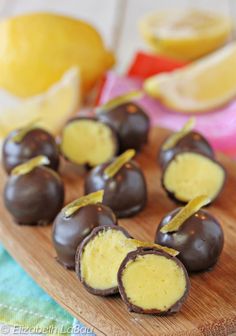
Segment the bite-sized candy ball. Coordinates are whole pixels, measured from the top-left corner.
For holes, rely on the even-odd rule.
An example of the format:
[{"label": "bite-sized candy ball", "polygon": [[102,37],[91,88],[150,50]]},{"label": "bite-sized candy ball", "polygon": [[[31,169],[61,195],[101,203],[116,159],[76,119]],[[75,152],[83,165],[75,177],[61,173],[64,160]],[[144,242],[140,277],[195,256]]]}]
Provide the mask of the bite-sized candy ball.
[{"label": "bite-sized candy ball", "polygon": [[123,300],[126,304],[129,311],[132,312],[147,314],[168,315],[178,312],[181,308],[189,293],[190,283],[187,273],[182,263],[177,258],[157,249],[149,247],[143,248],[141,247],[127,254],[119,268],[118,275],[118,283],[119,291]]},{"label": "bite-sized candy ball", "polygon": [[5,170],[9,175],[13,168],[23,163],[36,156],[41,155],[48,157],[49,161],[48,166],[53,169],[57,171],[59,164],[59,150],[54,138],[50,133],[43,129],[39,128],[21,128],[23,129],[16,130],[10,133],[5,140],[3,144],[2,153],[2,162]]},{"label": "bite-sized candy ball", "polygon": [[222,228],[218,220],[207,211],[203,210],[199,210],[187,219],[180,227],[177,231],[161,233],[161,228],[168,224],[173,217],[181,210],[178,208],[167,214],[162,220],[157,229],[155,241],[156,243],[170,247],[180,252],[180,253],[177,257],[181,260],[189,272],[204,271],[215,265],[222,251],[224,242],[224,236]]},{"label": "bite-sized candy ball", "polygon": [[[7,209],[18,224],[33,225],[45,225],[51,222],[62,208],[64,199],[64,188],[62,180],[56,172],[49,168],[40,164],[41,157],[37,157],[25,163],[14,168],[5,186],[4,193],[4,201]],[[48,159],[43,156],[45,164],[48,164]]]},{"label": "bite-sized candy ball", "polygon": [[147,198],[147,189],[145,177],[139,165],[135,161],[127,159],[124,163],[122,160],[124,156],[131,152],[127,151],[117,158],[110,162],[98,166],[91,170],[85,180],[85,194],[87,194],[102,189],[104,190],[104,194],[103,203],[110,207],[118,217],[129,217],[134,215],[143,209],[146,204]]}]

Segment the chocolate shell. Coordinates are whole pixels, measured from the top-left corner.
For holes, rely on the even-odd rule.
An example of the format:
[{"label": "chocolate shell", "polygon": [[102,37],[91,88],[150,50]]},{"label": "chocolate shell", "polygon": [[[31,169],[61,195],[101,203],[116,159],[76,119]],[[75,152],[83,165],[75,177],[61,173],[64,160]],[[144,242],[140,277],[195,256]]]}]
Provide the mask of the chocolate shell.
[{"label": "chocolate shell", "polygon": [[98,115],[99,120],[108,124],[117,132],[119,140],[120,148],[120,153],[128,149],[135,149],[136,151],[140,151],[141,147],[147,143],[150,126],[150,121],[148,116],[145,112],[140,106],[132,102],[128,102],[117,106],[111,109],[99,112]]},{"label": "chocolate shell", "polygon": [[[94,266],[90,264],[87,267],[87,272],[91,273],[90,275],[90,279],[94,279],[97,272],[101,272],[102,277],[106,276],[107,271],[109,277],[114,267],[115,267],[115,283],[117,280],[117,272],[121,262],[123,259],[116,265],[117,261],[115,257],[113,257],[112,252],[121,253],[119,247],[124,249],[126,244],[122,244],[126,238],[131,238],[128,232],[123,228],[119,226],[103,226],[94,228],[92,232],[85,238],[79,246],[77,250],[75,259],[76,263],[76,273],[79,279],[88,292],[95,295],[104,296],[112,295],[118,293],[118,284],[112,285],[107,288],[99,288],[96,286],[91,286],[85,278],[85,276],[82,271],[83,265],[83,255],[87,247],[91,242],[92,253],[88,254],[95,259],[95,264]],[[94,242],[97,237],[101,239],[104,232],[106,233],[110,233],[109,238],[112,238],[112,234],[117,232],[122,234],[117,238],[122,240],[121,244],[112,244],[112,239],[108,239],[105,237],[100,247],[97,249]],[[107,267],[105,272],[101,271],[102,264],[105,263]],[[110,249],[104,246],[103,242],[107,244],[111,243]],[[126,255],[129,251],[128,250],[126,254],[126,248],[122,254]]]},{"label": "chocolate shell", "polygon": [[159,162],[162,168],[164,168],[173,157],[177,154],[183,151],[197,152],[210,157],[214,159],[214,151],[209,142],[199,133],[195,131],[191,131],[178,140],[176,144],[172,147],[168,149],[164,150],[163,146],[167,140],[165,140],[161,146],[159,153]]},{"label": "chocolate shell", "polygon": [[171,232],[163,233],[159,230],[164,226],[179,212],[180,208],[177,208],[164,217],[157,229],[155,241],[156,243],[170,247],[179,251],[181,253],[177,256],[182,262],[190,273],[191,272],[205,271],[215,265],[222,251],[224,242],[224,236],[222,228],[220,224],[215,217],[214,217],[208,212],[204,210],[200,210],[188,218],[176,232]]},{"label": "chocolate shell", "polygon": [[111,208],[119,218],[132,216],[142,210],[146,204],[147,198],[147,188],[145,178],[140,168],[137,163],[131,160],[122,167],[116,175],[110,178],[107,178],[104,173],[105,168],[110,164],[110,162],[98,166],[89,172],[85,180],[85,195],[98,190],[104,189],[104,194],[103,203]]},{"label": "chocolate shell", "polygon": [[84,238],[89,235],[94,228],[98,226],[108,226],[117,224],[117,220],[115,215],[111,209],[100,203],[95,204],[91,204],[84,206],[80,208],[74,213],[69,217],[65,217],[63,210],[58,214],[54,221],[52,237],[54,246],[57,253],[58,261],[65,267],[69,269],[75,269],[75,257],[76,251],[79,245]]},{"label": "chocolate shell", "polygon": [[35,128],[28,131],[20,141],[14,141],[14,137],[17,136],[20,130],[16,130],[10,133],[3,143],[2,152],[2,163],[5,170],[9,175],[13,168],[23,163],[36,156],[41,155],[48,157],[50,162],[48,166],[56,171],[58,169],[60,157],[59,156],[59,150],[55,141],[52,135],[45,130],[40,128]]},{"label": "chocolate shell", "polygon": [[[126,256],[121,265],[118,272],[118,283],[120,295],[127,306],[129,311],[132,312],[146,314],[169,315],[178,312],[181,308],[189,293],[190,283],[188,275],[184,266],[177,258],[155,248],[140,247],[136,250],[131,252]],[[173,293],[173,288],[175,288],[174,297],[170,298],[168,292],[170,288]],[[149,293],[144,293],[146,288]]]},{"label": "chocolate shell", "polygon": [[35,168],[27,174],[19,175],[10,175],[4,190],[4,201],[7,209],[18,224],[25,225],[45,225],[51,222],[62,208],[64,200],[64,188],[63,183],[58,174],[49,168],[42,166],[40,166]]}]

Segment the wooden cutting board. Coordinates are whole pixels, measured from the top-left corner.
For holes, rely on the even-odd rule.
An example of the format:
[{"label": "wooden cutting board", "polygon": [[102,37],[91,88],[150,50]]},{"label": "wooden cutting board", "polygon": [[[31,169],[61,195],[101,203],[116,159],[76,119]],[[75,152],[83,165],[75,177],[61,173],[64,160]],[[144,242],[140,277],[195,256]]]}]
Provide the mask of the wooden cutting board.
[{"label": "wooden cutting board", "polygon": [[[65,270],[55,259],[55,253],[51,241],[51,227],[21,227],[15,224],[5,209],[1,198],[0,209],[0,239],[9,252],[47,293],[52,296],[56,301],[87,326],[92,328],[97,335],[107,335],[111,336],[120,335],[130,335],[141,336],[145,335],[166,336],[177,335],[181,336],[194,335],[212,335],[216,336],[233,335],[236,331],[236,164],[222,155],[218,155],[228,172],[228,179],[224,191],[216,201],[209,209],[221,222],[225,233],[225,246],[219,262],[212,271],[191,276],[191,288],[190,295],[180,312],[170,317],[158,317],[129,313],[119,296],[104,298],[91,295],[82,287],[74,272]],[[139,215],[130,219],[121,220],[120,225],[124,226],[134,237],[142,240],[153,241],[156,228],[162,216],[177,206],[166,195],[160,185],[160,170],[156,161],[157,152],[161,142],[168,132],[161,129],[153,129],[149,144],[137,158],[144,171],[148,184],[149,198],[147,206]],[[82,195],[83,191],[83,178],[76,169],[65,165],[61,170],[66,184],[66,201],[68,202]],[[5,181],[5,175],[1,170],[0,175],[0,187],[2,192]]]}]

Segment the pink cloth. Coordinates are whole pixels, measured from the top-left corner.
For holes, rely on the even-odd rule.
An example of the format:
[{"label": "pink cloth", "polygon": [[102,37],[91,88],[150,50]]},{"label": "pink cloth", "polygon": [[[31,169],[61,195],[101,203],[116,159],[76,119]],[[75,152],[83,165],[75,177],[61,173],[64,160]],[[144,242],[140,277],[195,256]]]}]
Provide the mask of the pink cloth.
[{"label": "pink cloth", "polygon": [[[236,99],[229,104],[217,110],[206,113],[200,115],[196,115],[196,129],[206,136],[214,148],[232,157],[236,158]],[[175,130],[180,129],[189,117],[185,114],[177,113],[166,108],[159,102],[146,95],[137,102],[144,108],[151,118],[152,125],[158,126]],[[105,103],[110,99],[130,91],[136,90],[142,88],[142,80],[123,76],[119,76],[113,72],[109,72],[102,91],[100,97],[99,103]]]}]

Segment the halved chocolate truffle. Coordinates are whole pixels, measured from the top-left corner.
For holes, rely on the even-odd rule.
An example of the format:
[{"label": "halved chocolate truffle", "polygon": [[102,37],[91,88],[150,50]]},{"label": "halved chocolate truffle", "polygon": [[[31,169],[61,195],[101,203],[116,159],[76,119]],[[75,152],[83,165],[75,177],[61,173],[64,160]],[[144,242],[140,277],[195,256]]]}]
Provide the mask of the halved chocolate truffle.
[{"label": "halved chocolate truffle", "polygon": [[95,228],[88,237],[83,240],[78,249],[76,255],[76,272],[81,282],[90,293],[97,295],[105,296],[117,293],[118,291],[117,274],[120,264],[129,251],[130,251],[136,248],[130,245],[126,246],[126,241],[130,236],[128,232],[122,228],[117,226],[106,226]]},{"label": "halved chocolate truffle", "polygon": [[131,238],[128,232],[121,227],[113,226],[96,227],[88,237],[83,240],[76,253],[76,272],[80,280],[87,290],[93,294],[104,296],[113,294],[118,292],[117,273],[123,259],[124,259],[128,252],[135,250],[141,246],[148,246],[157,247],[173,255],[178,255],[177,251],[162,246],[156,245],[152,243],[142,242]]},{"label": "halved chocolate truffle", "polygon": [[170,197],[180,202],[184,202],[185,203],[198,196],[203,194],[208,196],[211,200],[211,202],[217,198],[223,188],[226,178],[226,172],[222,165],[218,162],[204,155],[194,152],[180,152],[173,157],[166,166],[162,174],[162,185]]},{"label": "halved chocolate truffle", "polygon": [[116,133],[110,126],[99,121],[95,118],[83,117],[79,117],[71,120],[66,124],[62,132],[60,149],[65,158],[74,163],[80,165],[87,165],[92,167],[105,162],[113,158],[116,154],[118,150],[118,142]]},{"label": "halved chocolate truffle", "polygon": [[126,256],[121,265],[118,272],[118,281],[119,291],[123,300],[126,304],[129,310],[129,311],[139,313],[165,315],[178,312],[188,295],[190,284],[187,272],[181,262],[176,258],[158,249],[141,247],[136,250],[131,252]]},{"label": "halved chocolate truffle", "polygon": [[224,242],[224,236],[222,228],[218,220],[207,211],[195,208],[196,211],[188,211],[188,207],[191,207],[191,203],[196,202],[196,198],[188,204],[185,208],[178,208],[165,215],[157,229],[155,242],[176,249],[180,252],[178,257],[183,263],[189,272],[204,271],[212,267],[217,261],[222,251]]},{"label": "halved chocolate truffle", "polygon": [[147,197],[147,188],[145,178],[140,168],[137,163],[131,160],[135,153],[133,150],[128,150],[119,157],[110,162],[98,166],[91,170],[87,176],[85,182],[85,194],[87,194],[102,189],[104,190],[104,196],[103,203],[110,207],[119,218],[132,216],[142,210],[146,203]]},{"label": "halved chocolate truffle", "polygon": [[[98,226],[108,226],[117,224],[116,216],[110,208],[102,204],[103,190],[95,193],[82,197],[63,208],[54,221],[52,237],[54,246],[60,263],[65,267],[71,269],[75,269],[75,257],[76,251],[79,245],[84,238],[89,235],[92,230],[93,229]],[[72,209],[69,215],[67,213],[68,209]]]},{"label": "halved chocolate truffle", "polygon": [[63,206],[64,196],[64,188],[63,183],[58,174],[51,169],[42,165],[49,163],[49,158],[42,156],[38,156],[18,166],[13,169],[5,186],[4,193],[4,201],[7,209],[18,224],[27,225],[45,225],[51,222]]},{"label": "halved chocolate truffle", "polygon": [[59,150],[53,136],[50,133],[43,129],[32,125],[29,125],[23,128],[13,131],[8,135],[3,144],[2,151],[2,162],[5,170],[9,175],[13,168],[25,162],[34,157],[41,155],[48,157],[49,161],[48,166],[53,169],[57,171],[59,164]]},{"label": "halved chocolate truffle", "polygon": [[[137,151],[139,151],[143,145],[147,144],[150,125],[150,121],[148,116],[143,109],[137,104],[131,101],[125,101],[122,96],[114,99],[103,106],[99,107],[97,115],[100,120],[108,124],[115,129],[118,135],[120,147],[120,153],[128,149],[134,149]],[[125,97],[129,97],[133,93],[128,93]]]},{"label": "halved chocolate truffle", "polygon": [[159,161],[162,168],[164,168],[175,155],[183,151],[196,152],[207,156],[214,159],[214,151],[210,144],[203,135],[198,132],[192,130],[195,123],[195,119],[191,118],[184,126],[180,131],[176,132],[171,135],[165,140],[161,146],[159,153]]}]

